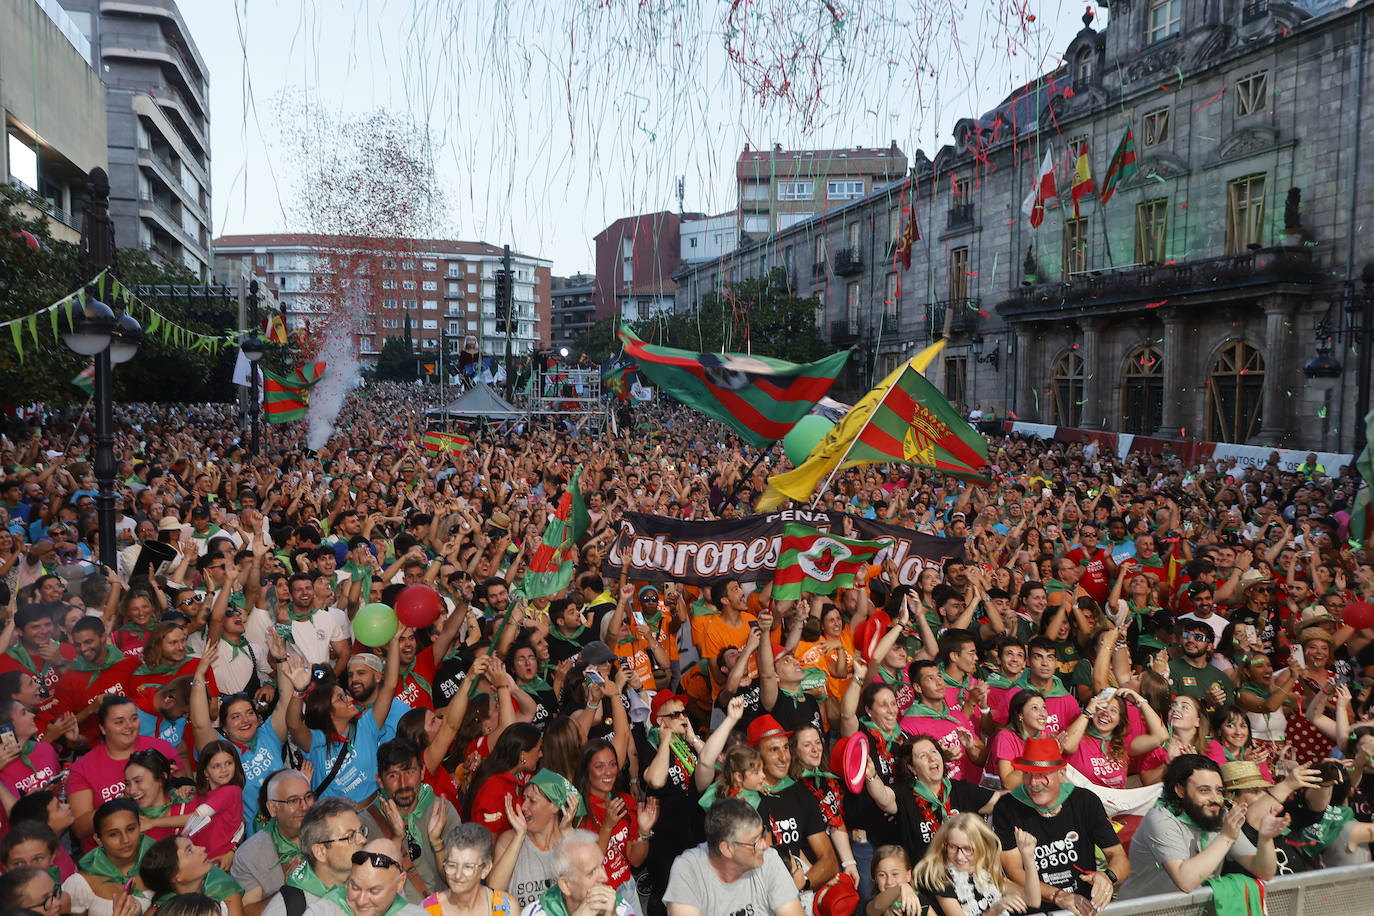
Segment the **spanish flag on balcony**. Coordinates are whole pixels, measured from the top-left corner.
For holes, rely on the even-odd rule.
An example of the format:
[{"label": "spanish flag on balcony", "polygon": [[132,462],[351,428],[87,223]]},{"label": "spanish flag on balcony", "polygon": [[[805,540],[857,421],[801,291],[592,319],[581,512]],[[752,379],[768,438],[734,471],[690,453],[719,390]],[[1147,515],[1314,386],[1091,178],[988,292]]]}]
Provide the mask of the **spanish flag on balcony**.
[{"label": "spanish flag on balcony", "polygon": [[1075,164],[1073,181],[1071,188],[1075,219],[1080,219],[1080,199],[1093,192],[1095,188],[1090,169],[1086,144],[1080,148]]}]

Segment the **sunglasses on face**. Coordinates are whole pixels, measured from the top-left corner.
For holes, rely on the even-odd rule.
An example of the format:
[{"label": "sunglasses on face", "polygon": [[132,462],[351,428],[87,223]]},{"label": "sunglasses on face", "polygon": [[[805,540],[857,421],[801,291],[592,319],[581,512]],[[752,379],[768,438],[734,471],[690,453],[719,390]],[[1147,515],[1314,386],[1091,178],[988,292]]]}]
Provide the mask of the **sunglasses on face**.
[{"label": "sunglasses on face", "polygon": [[400,871],[404,870],[400,863],[390,857],[380,853],[360,850],[354,853],[351,858],[352,865],[370,864],[376,868],[394,868]]}]

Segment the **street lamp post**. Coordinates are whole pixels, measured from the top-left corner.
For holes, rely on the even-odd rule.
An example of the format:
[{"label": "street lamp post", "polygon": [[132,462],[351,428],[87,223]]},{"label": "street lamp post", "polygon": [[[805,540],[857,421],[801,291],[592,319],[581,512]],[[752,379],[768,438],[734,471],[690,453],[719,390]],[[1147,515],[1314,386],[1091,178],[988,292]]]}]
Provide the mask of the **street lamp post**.
[{"label": "street lamp post", "polygon": [[1345,305],[1351,344],[1357,348],[1357,397],[1354,436],[1354,451],[1357,456],[1364,450],[1366,443],[1365,418],[1370,411],[1371,371],[1372,366],[1370,348],[1374,341],[1374,262],[1369,262],[1364,265],[1361,276],[1363,290],[1357,294],[1352,283],[1348,287],[1348,293]]},{"label": "street lamp post", "polygon": [[260,298],[258,280],[255,278],[250,281],[248,295],[250,336],[241,343],[241,349],[250,366],[250,454],[255,457],[260,453],[260,401],[261,379],[257,363],[264,353],[266,347],[258,335]]}]

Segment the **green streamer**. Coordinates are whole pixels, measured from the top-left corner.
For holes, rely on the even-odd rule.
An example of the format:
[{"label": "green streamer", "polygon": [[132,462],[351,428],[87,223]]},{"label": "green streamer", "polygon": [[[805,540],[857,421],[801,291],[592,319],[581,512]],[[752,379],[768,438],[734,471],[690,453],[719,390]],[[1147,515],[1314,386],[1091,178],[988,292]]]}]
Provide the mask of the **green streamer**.
[{"label": "green streamer", "polygon": [[22,330],[19,320],[14,320],[7,323],[10,329],[14,345],[18,353],[21,364],[24,358],[22,339]]}]

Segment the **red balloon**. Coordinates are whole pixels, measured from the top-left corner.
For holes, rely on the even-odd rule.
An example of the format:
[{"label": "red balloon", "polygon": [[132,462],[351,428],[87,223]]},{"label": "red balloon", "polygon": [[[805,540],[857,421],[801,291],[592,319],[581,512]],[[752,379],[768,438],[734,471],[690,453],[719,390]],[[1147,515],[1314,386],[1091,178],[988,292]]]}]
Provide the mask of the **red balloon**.
[{"label": "red balloon", "polygon": [[1344,623],[1356,629],[1363,629],[1374,626],[1374,605],[1363,601],[1349,603],[1344,610],[1343,617]]},{"label": "red balloon", "polygon": [[395,613],[401,624],[414,628],[427,626],[436,620],[440,613],[442,606],[440,596],[429,586],[417,584],[405,587],[398,595],[395,604]]}]

